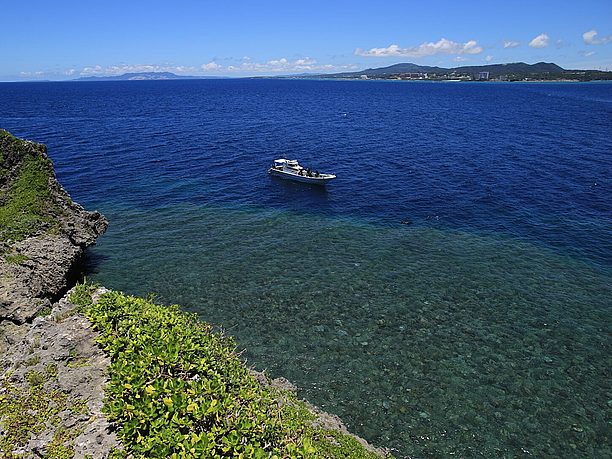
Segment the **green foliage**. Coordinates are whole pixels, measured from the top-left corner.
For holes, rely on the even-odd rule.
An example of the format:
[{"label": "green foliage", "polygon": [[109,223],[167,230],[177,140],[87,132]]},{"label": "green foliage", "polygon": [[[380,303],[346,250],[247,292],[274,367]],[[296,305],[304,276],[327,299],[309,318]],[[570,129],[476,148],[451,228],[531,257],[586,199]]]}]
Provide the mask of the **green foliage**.
[{"label": "green foliage", "polygon": [[40,355],[36,355],[26,360],[25,363],[26,366],[33,366],[39,363],[41,358],[40,359]]},{"label": "green foliage", "polygon": [[[0,140],[6,139],[7,140],[11,142],[14,142],[18,140],[11,134],[7,131],[0,129]],[[4,153],[0,148],[0,176],[4,174],[5,168],[5,158]]]},{"label": "green foliage", "polygon": [[74,455],[74,448],[71,442],[81,433],[75,429],[67,429],[63,427],[59,427],[54,433],[52,441],[47,447],[45,458],[50,459],[71,459]]},{"label": "green foliage", "polygon": [[108,459],[124,459],[127,457],[127,453],[122,449],[118,449],[114,448],[109,452]]},{"label": "green foliage", "polygon": [[16,139],[11,133],[3,129],[0,129],[0,139],[5,138],[12,139]]},{"label": "green foliage", "polygon": [[85,282],[76,285],[71,292],[69,297],[69,301],[73,304],[82,308],[89,307],[92,303],[92,295],[99,287],[99,285],[94,283]]},{"label": "green foliage", "polygon": [[73,456],[72,447],[70,443],[79,434],[73,429],[67,429],[53,423],[53,419],[59,419],[57,414],[67,409],[82,411],[82,402],[72,405],[66,393],[55,390],[45,390],[44,385],[47,379],[42,373],[35,371],[30,371],[24,376],[28,384],[19,386],[10,382],[11,374],[9,373],[0,379],[0,421],[2,433],[0,437],[0,457],[10,459],[21,456],[13,455],[12,451],[27,444],[32,434],[38,434],[48,428],[47,421],[56,427],[53,436],[53,440],[45,457],[58,459],[69,458]]},{"label": "green foliage", "polygon": [[[54,316],[55,321],[60,322],[72,316],[81,312],[92,303],[91,295],[100,287],[96,284],[88,283],[76,284],[69,297],[69,302],[76,306],[75,308],[65,310],[59,313]],[[77,355],[75,352],[75,355],[70,355],[72,361],[67,364],[68,367],[83,366],[87,366],[87,363],[80,364],[84,362],[75,362]],[[71,350],[71,353],[77,351]]]},{"label": "green foliage", "polygon": [[235,343],[229,338],[213,332],[211,326],[199,321],[196,316],[181,311],[178,306],[162,306],[143,299],[112,292],[101,295],[97,303],[85,311],[100,332],[99,342],[111,358],[110,381],[106,390],[105,411],[110,420],[118,423],[119,433],[127,452],[135,458],[175,458],[218,457],[257,458],[377,458],[352,439],[338,432],[330,432],[312,425],[313,414],[291,394],[264,387],[254,379],[235,353]]},{"label": "green foliage", "polygon": [[50,315],[52,311],[52,308],[49,306],[47,306],[43,308],[35,315],[38,317],[46,317]]},{"label": "green foliage", "polygon": [[45,376],[41,373],[37,371],[30,371],[26,373],[25,378],[29,385],[33,388],[35,388],[39,386],[42,386],[46,380]]},{"label": "green foliage", "polygon": [[89,408],[88,408],[86,400],[81,399],[77,399],[72,402],[72,403],[68,408],[72,413],[77,414],[88,414],[89,412]]},{"label": "green foliage", "polygon": [[[52,167],[50,161],[28,152],[24,157],[17,177],[12,184],[6,198],[0,207],[0,240],[18,241],[43,230],[53,230],[58,224],[51,216],[52,203],[50,190],[48,184],[49,178],[52,173]],[[16,149],[21,141],[15,140]]]},{"label": "green foliage", "polygon": [[53,379],[57,378],[58,374],[58,369],[57,364],[53,363],[47,363],[44,368],[45,372],[48,377]]},{"label": "green foliage", "polygon": [[5,254],[4,257],[6,263],[11,264],[20,264],[29,259],[30,258],[25,255],[21,254]]}]

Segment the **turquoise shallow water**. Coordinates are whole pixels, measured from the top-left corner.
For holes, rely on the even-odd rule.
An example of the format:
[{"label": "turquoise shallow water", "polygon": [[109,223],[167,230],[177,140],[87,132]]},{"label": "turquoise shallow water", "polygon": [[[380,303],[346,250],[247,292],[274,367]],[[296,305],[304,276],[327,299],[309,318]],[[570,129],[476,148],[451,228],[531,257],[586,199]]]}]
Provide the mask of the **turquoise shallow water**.
[{"label": "turquoise shallow water", "polygon": [[397,448],[399,457],[516,457],[606,457],[610,452],[610,288],[609,272],[544,248],[509,237],[403,225],[384,226],[361,220],[257,208],[221,208],[187,205],[149,209],[112,208],[106,213],[121,231],[110,230],[95,250],[103,268],[93,279],[110,287],[144,295],[155,291],[162,301],[179,303],[235,335],[250,365],[296,382],[303,397],[341,416],[353,430],[376,444]]}]

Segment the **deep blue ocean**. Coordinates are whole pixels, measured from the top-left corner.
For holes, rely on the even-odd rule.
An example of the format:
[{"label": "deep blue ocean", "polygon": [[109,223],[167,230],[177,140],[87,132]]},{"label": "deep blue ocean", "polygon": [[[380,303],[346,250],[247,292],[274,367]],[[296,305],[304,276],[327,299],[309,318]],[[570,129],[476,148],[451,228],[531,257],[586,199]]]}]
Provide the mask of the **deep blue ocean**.
[{"label": "deep blue ocean", "polygon": [[[295,382],[302,397],[341,417],[352,430],[376,445],[394,448],[397,457],[425,458],[462,457],[612,457],[612,325],[612,84],[522,83],[440,83],[249,79],[131,82],[0,83],[0,126],[18,136],[46,144],[61,183],[77,202],[105,213],[112,225],[90,253],[90,278],[108,287],[139,295],[156,294],[161,301],[178,303],[235,337],[249,365]],[[273,158],[295,158],[310,167],[339,176],[325,189],[276,179],[265,174]]]}]

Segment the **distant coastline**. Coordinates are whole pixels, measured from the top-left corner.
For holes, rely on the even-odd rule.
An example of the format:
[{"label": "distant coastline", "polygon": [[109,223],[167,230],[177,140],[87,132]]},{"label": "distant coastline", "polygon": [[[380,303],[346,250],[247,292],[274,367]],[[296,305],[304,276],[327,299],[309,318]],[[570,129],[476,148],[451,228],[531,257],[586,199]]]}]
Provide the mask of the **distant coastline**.
[{"label": "distant coastline", "polygon": [[[170,72],[135,72],[116,75],[99,75],[85,76],[69,80],[56,80],[73,82],[116,81],[154,81],[177,80],[232,79],[273,79],[342,80],[388,80],[411,81],[471,81],[486,82],[490,81],[505,82],[571,82],[612,81],[612,72],[592,69],[565,69],[553,63],[539,62],[534,64],[518,63],[493,64],[476,66],[466,66],[450,68],[423,66],[412,63],[400,63],[385,67],[371,68],[353,72],[333,73],[329,74],[313,73],[274,75],[238,76],[180,75]],[[41,82],[41,80],[28,80],[32,82]],[[49,83],[54,80],[44,80]]]},{"label": "distant coastline", "polygon": [[356,72],[348,72],[325,75],[319,75],[320,78],[374,80],[430,81],[465,81],[534,82],[547,82],[551,81],[564,82],[573,82],[603,80],[612,80],[612,72],[596,70],[567,70],[553,63],[540,62],[533,64],[520,63],[495,64],[476,66],[466,66],[450,68],[423,66],[411,63],[400,63],[385,67],[368,69]]},{"label": "distant coastline", "polygon": [[6,81],[2,83],[19,82],[84,82],[117,81],[148,81],[193,80],[248,79],[291,79],[314,80],[373,80],[453,82],[571,82],[612,81],[612,71],[589,69],[565,69],[553,63],[540,62],[534,64],[512,63],[456,67],[450,68],[423,66],[412,63],[400,63],[385,67],[370,68],[359,71],[327,74],[313,73],[244,76],[200,75],[180,75],[170,72],[134,72],[117,75],[95,75],[66,80],[25,80]]},{"label": "distant coastline", "polygon": [[223,79],[227,77],[211,76],[185,76],[179,75],[169,72],[136,72],[132,73],[125,73],[120,75],[106,76],[92,76],[82,77],[69,81],[151,81],[164,80],[209,79]]}]

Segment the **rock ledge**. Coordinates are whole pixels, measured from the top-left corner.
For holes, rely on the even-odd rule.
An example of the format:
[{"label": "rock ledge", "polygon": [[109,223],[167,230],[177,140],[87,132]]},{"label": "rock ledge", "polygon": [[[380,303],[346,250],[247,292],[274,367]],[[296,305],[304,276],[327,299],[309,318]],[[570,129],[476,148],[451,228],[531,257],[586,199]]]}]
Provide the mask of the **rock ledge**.
[{"label": "rock ledge", "polygon": [[[40,144],[15,138],[7,132],[0,130],[0,282],[0,321],[9,320],[17,324],[31,321],[42,309],[50,309],[52,303],[60,298],[70,286],[69,282],[75,280],[79,264],[87,247],[95,243],[97,237],[107,229],[108,221],[98,212],[89,212],[73,201],[57,180],[45,146]],[[19,228],[23,232],[17,238],[10,228],[12,220],[23,219],[24,223]],[[37,189],[35,183],[28,187],[32,175],[47,181]]]}]

